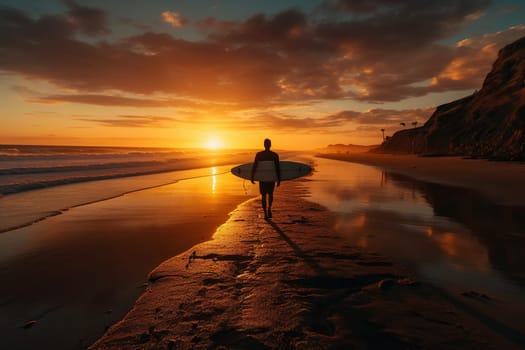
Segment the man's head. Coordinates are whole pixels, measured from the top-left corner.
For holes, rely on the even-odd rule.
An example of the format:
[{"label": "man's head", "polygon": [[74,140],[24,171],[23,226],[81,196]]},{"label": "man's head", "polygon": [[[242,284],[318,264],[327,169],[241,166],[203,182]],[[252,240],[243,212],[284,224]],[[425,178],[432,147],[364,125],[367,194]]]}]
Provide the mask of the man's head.
[{"label": "man's head", "polygon": [[265,139],[264,142],[264,148],[267,150],[269,150],[271,146],[271,140],[269,139]]}]

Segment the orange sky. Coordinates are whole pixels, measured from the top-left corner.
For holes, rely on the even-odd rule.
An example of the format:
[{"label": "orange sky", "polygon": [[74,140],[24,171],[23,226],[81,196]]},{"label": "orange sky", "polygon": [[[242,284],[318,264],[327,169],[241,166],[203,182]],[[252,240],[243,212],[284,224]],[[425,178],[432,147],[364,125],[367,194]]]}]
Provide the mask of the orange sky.
[{"label": "orange sky", "polygon": [[263,138],[270,137],[278,149],[311,149],[332,143],[375,144],[382,142],[382,127],[388,135],[415,121],[422,126],[437,105],[468,95],[479,88],[500,48],[525,34],[518,15],[508,16],[509,10],[523,14],[523,5],[512,0],[498,6],[483,0],[473,0],[461,6],[450,0],[419,2],[411,0],[392,2],[378,0],[374,6],[362,1],[306,1],[232,2],[227,5],[206,6],[186,1],[175,3],[152,1],[147,8],[122,2],[51,1],[41,4],[17,0],[9,7],[0,7],[0,32],[10,34],[0,37],[0,95],[2,99],[0,143],[192,147],[260,148]]}]

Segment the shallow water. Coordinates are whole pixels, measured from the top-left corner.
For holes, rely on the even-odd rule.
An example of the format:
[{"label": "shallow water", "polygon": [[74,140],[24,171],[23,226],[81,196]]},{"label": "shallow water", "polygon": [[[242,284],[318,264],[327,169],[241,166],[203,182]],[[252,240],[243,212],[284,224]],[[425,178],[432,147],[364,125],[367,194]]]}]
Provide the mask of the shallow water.
[{"label": "shallow water", "polygon": [[525,264],[525,208],[497,205],[475,191],[419,181],[383,171],[378,168],[346,162],[315,158],[316,172],[305,183],[310,193],[309,199],[326,207],[335,213],[334,228],[353,244],[395,259],[417,272],[420,278],[442,287],[459,290],[480,292],[497,299],[511,300],[525,304],[525,274],[522,269]]},{"label": "shallow water", "polygon": [[[77,206],[100,201],[120,196],[124,194],[174,183],[182,180],[210,176],[210,168],[200,168],[198,169],[184,170],[147,175],[87,182],[71,184],[12,194],[0,198],[0,233],[20,227],[26,226],[38,221],[61,213]],[[228,173],[230,167],[226,166],[214,167],[217,174]]]},{"label": "shallow water", "polygon": [[[218,226],[225,222],[229,212],[242,202],[254,196],[251,187],[244,187],[243,182],[227,173],[228,167],[212,167],[158,175],[167,179],[177,178],[178,182],[169,185],[131,193],[109,200],[72,208],[60,215],[48,218],[32,225],[0,234],[0,349],[83,349],[103,334],[105,328],[122,318],[142,292],[148,273],[160,263],[210,238]],[[91,193],[95,198],[105,187],[118,192],[124,188],[140,188],[144,185],[156,184],[160,178],[140,177],[120,180],[120,186],[115,186],[117,180],[111,180],[69,185],[46,190],[49,206],[51,197],[60,205],[60,194],[64,191],[71,192],[64,199],[84,198]],[[39,321],[32,327],[24,330],[23,325],[30,320]]]}]

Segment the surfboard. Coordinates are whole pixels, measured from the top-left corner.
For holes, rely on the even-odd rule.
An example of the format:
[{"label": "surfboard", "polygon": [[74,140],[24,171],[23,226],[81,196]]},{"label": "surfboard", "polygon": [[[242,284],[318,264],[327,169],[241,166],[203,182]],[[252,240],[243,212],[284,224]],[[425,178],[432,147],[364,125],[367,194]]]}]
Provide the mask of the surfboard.
[{"label": "surfboard", "polygon": [[[312,168],[307,164],[298,162],[286,161],[280,161],[281,181],[292,180],[309,174],[312,172]],[[254,177],[254,181],[273,182],[277,181],[277,175],[275,169],[275,165],[273,161],[259,161]],[[231,173],[236,176],[245,179],[250,180],[252,168],[254,163],[253,162],[240,165],[232,168]]]}]

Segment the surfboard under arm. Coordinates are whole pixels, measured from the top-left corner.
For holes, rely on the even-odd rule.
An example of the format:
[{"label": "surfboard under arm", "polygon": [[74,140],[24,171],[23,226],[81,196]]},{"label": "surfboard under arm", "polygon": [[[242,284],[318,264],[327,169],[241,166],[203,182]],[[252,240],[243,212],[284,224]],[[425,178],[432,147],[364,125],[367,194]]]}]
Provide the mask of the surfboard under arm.
[{"label": "surfboard under arm", "polygon": [[[284,181],[293,179],[307,175],[313,170],[309,165],[303,163],[287,161],[281,161],[280,163],[281,181]],[[254,176],[254,181],[273,182],[277,181],[277,176],[274,161],[259,161]],[[235,167],[230,170],[232,174],[241,178],[250,180],[252,169],[254,163],[247,163]]]}]

